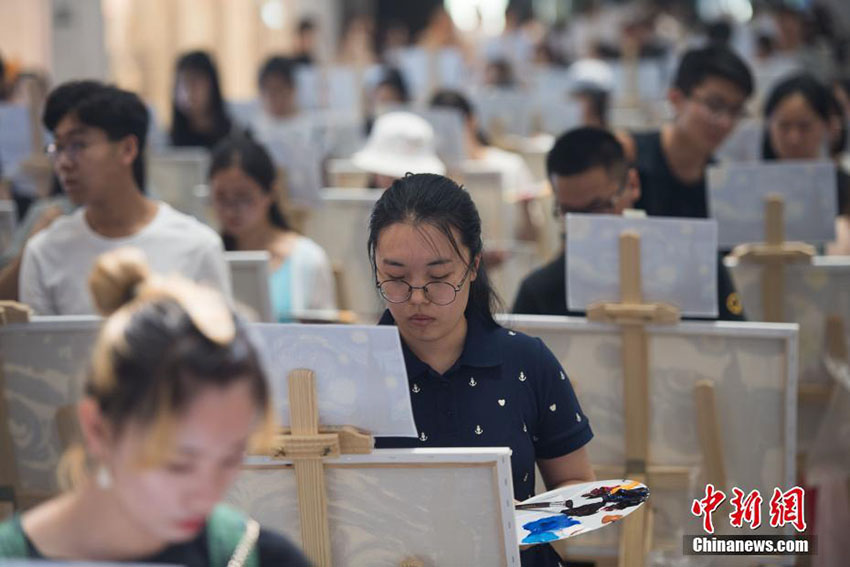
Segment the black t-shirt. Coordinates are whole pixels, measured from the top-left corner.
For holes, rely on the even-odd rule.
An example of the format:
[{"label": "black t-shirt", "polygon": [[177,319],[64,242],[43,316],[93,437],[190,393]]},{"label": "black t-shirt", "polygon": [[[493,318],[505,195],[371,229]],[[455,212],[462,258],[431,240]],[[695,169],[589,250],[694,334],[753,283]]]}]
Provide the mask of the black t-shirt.
[{"label": "black t-shirt", "polygon": [[695,218],[708,218],[705,174],[698,182],[691,184],[685,183],[675,176],[670,168],[662,149],[660,131],[632,134],[636,147],[636,163],[641,185],[641,196],[634,208],[645,210],[649,216],[659,216]]},{"label": "black t-shirt", "polygon": [[[561,253],[554,260],[531,273],[522,281],[512,309],[513,314],[527,314],[584,316],[584,312],[570,311],[567,306],[567,302],[565,254]],[[731,321],[744,321],[745,319],[739,296],[735,288],[728,271],[722,263],[722,259],[718,256],[718,320]]]},{"label": "black t-shirt", "polygon": [[837,184],[838,192],[838,214],[843,215],[850,216],[850,175],[838,166],[837,170],[838,180]]},{"label": "black t-shirt", "polygon": [[[261,529],[256,544],[260,567],[308,567],[311,565],[300,550],[284,537],[268,530]],[[186,567],[210,567],[210,561],[206,529],[202,530],[199,535],[189,542],[173,545],[150,557],[134,559],[134,563],[182,565]],[[44,560],[50,559],[43,556],[24,532],[30,558]]]}]

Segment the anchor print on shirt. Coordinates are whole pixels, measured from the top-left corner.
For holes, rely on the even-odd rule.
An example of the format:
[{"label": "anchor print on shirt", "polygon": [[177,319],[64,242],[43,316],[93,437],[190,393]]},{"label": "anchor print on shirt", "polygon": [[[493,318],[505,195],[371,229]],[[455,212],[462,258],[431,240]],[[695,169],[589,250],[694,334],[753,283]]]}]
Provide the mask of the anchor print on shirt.
[{"label": "anchor print on shirt", "polygon": [[474,377],[471,377],[469,381],[469,385],[470,387],[474,387],[477,386],[478,383],[475,381]]},{"label": "anchor print on shirt", "polygon": [[423,442],[427,441],[428,437],[425,433],[426,432],[421,432],[419,438],[420,441]]},{"label": "anchor print on shirt", "polygon": [[419,393],[421,390],[418,384],[414,383],[412,390],[413,393]]},{"label": "anchor print on shirt", "polygon": [[474,431],[476,435],[481,435],[483,432],[483,430],[480,425],[477,425]]},{"label": "anchor print on shirt", "polygon": [[520,382],[524,382],[527,380],[527,376],[525,375],[523,371],[521,371],[518,378]]}]

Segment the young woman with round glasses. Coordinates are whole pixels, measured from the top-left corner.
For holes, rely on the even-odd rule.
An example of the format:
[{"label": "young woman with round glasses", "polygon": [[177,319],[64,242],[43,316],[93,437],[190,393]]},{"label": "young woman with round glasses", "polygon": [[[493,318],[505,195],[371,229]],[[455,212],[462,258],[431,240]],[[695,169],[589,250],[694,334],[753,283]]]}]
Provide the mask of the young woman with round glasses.
[{"label": "young woman with round glasses", "polygon": [[[371,214],[368,249],[378,289],[389,306],[379,324],[397,325],[402,341],[413,409],[419,438],[380,438],[377,447],[511,447],[514,497],[524,500],[535,493],[535,463],[539,468],[548,489],[570,483],[588,481],[594,478],[585,446],[593,434],[563,368],[542,341],[500,326],[492,314],[497,301],[482,263],[481,219],[468,193],[447,177],[431,174],[416,174],[397,179],[381,196]],[[546,544],[522,551],[522,566],[558,566],[557,554]]]}]

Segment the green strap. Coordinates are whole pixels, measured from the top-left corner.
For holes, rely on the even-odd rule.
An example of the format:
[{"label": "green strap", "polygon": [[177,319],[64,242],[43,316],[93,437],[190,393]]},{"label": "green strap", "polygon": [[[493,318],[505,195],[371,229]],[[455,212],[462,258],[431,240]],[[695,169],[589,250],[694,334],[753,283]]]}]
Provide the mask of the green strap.
[{"label": "green strap", "polygon": [[[218,505],[210,515],[207,524],[207,534],[211,567],[226,567],[245,531],[246,517],[241,513],[225,505]],[[243,567],[259,567],[259,557],[255,546],[244,562]]]},{"label": "green strap", "polygon": [[29,550],[23,530],[20,523],[20,517],[16,515],[10,519],[0,524],[0,558],[24,558],[29,557]]}]

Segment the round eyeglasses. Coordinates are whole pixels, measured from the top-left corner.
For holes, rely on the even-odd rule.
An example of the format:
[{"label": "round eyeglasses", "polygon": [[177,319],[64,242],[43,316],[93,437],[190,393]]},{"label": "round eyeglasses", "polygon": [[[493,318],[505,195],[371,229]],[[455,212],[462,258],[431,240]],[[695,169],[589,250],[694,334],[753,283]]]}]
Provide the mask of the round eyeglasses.
[{"label": "round eyeglasses", "polygon": [[412,296],[414,290],[421,289],[428,300],[436,305],[443,306],[450,304],[455,301],[457,294],[462,288],[470,272],[472,266],[469,264],[460,282],[456,285],[447,282],[431,281],[422,286],[413,286],[403,280],[390,279],[379,282],[376,285],[382,297],[390,303],[403,303],[408,301]]}]

